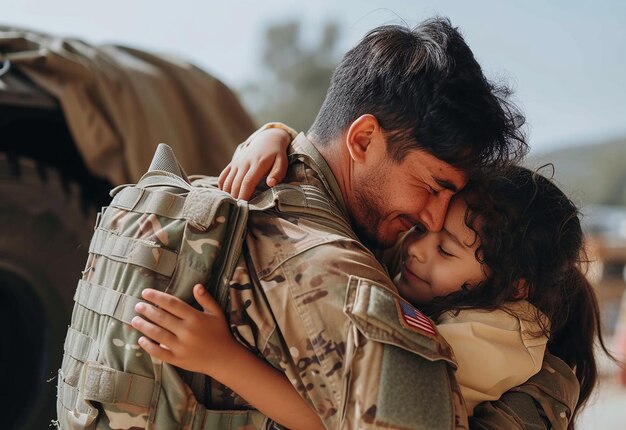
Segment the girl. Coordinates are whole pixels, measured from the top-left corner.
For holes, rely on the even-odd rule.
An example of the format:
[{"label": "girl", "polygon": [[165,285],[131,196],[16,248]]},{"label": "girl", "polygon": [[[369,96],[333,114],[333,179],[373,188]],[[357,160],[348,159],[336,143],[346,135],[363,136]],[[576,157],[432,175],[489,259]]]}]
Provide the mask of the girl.
[{"label": "girl", "polygon": [[[583,237],[576,207],[551,181],[522,167],[510,167],[468,187],[453,199],[441,232],[428,232],[415,228],[405,236],[392,255],[390,273],[397,273],[396,282],[400,294],[436,321],[440,332],[452,346],[458,361],[457,377],[470,414],[478,402],[496,399],[507,390],[522,383],[539,371],[546,347],[573,369],[580,384],[580,395],[569,420],[572,429],[575,416],[588,399],[597,377],[593,346],[596,335],[606,353],[599,329],[599,313],[594,291],[580,269]],[[145,303],[139,304],[137,310],[153,322],[136,317],[132,325],[157,343],[141,337],[140,344],[152,356],[188,370],[205,373],[229,387],[274,420],[290,428],[324,428],[320,420],[282,374],[260,360],[231,337],[224,314],[200,284],[193,291],[206,312],[199,312],[181,302],[168,300],[168,296],[153,290],[146,290],[143,297],[161,308],[156,308]],[[222,175],[222,185],[232,175],[234,180],[226,188],[238,187],[250,170],[250,162],[245,169],[231,169]],[[278,153],[277,149],[264,167],[255,173],[270,170]]]}]

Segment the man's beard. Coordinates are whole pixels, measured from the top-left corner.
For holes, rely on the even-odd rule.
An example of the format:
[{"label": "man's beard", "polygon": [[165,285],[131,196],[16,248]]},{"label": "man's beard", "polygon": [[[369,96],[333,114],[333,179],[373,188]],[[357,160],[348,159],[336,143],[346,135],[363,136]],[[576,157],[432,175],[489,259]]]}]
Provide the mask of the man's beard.
[{"label": "man's beard", "polygon": [[396,241],[388,241],[379,230],[381,222],[384,218],[384,203],[382,197],[374,191],[383,185],[384,180],[382,175],[376,175],[367,182],[372,186],[368,186],[361,184],[355,188],[354,195],[355,199],[354,204],[355,208],[352,212],[352,223],[355,231],[364,245],[371,250],[384,249],[393,245]]}]

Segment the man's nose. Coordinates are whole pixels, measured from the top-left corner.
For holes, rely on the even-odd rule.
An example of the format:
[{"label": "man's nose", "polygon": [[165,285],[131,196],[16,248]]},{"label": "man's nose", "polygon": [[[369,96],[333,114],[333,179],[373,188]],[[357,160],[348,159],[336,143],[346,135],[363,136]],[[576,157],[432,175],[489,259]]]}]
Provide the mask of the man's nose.
[{"label": "man's nose", "polygon": [[424,208],[420,212],[419,217],[421,222],[428,231],[433,232],[439,232],[443,227],[444,222],[448,206],[450,201],[449,197],[438,196],[430,199]]}]

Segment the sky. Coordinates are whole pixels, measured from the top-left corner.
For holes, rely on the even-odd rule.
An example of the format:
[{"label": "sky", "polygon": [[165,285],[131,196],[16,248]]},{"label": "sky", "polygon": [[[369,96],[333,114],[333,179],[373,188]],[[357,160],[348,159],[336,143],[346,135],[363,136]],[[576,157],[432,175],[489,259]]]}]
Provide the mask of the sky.
[{"label": "sky", "polygon": [[176,54],[202,67],[235,89],[255,79],[255,68],[259,67],[264,30],[268,25],[294,19],[302,19],[305,41],[315,43],[325,21],[334,20],[341,25],[341,51],[345,52],[370,29],[378,25],[406,23],[412,25],[433,15],[448,16],[461,30],[488,77],[506,82],[515,89],[514,100],[527,115],[532,153],[540,153],[563,146],[606,141],[615,138],[626,138],[626,2],[619,0],[588,1],[566,0],[517,1],[513,0],[433,1],[395,0],[295,1],[279,0],[218,2],[209,0],[108,0],[104,2],[87,2],[83,0],[2,0],[1,25],[13,25],[79,38],[93,44],[110,43],[128,45],[156,52]]}]

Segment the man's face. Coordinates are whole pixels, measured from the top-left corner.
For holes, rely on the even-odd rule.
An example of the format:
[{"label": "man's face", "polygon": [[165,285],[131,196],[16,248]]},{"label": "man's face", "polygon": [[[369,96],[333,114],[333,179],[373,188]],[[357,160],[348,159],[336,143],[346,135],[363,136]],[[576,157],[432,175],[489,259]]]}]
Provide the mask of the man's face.
[{"label": "man's face", "polygon": [[395,243],[399,234],[408,230],[417,224],[421,224],[429,231],[437,232],[442,228],[448,206],[453,195],[465,186],[467,179],[463,172],[423,150],[413,150],[400,163],[396,163],[384,153],[369,160],[354,171],[352,215],[354,225],[362,241],[371,248],[387,248]]}]

